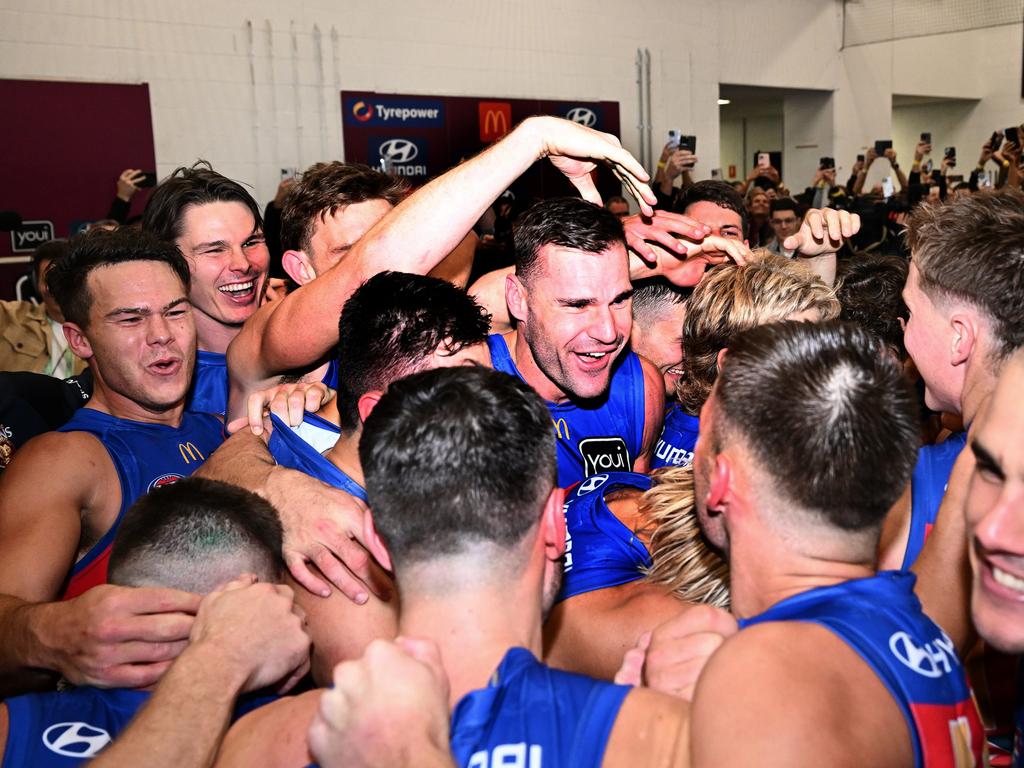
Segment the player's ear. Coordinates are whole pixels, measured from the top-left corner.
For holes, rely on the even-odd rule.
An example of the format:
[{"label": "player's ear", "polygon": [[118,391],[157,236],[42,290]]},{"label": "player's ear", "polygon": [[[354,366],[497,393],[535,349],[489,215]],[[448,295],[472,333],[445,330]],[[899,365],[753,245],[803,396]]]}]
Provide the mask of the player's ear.
[{"label": "player's ear", "polygon": [[731,462],[727,454],[721,453],[716,456],[706,503],[707,509],[719,512],[723,512],[731,495],[733,480]]},{"label": "player's ear", "polygon": [[372,510],[368,510],[364,515],[363,528],[363,533],[365,542],[370,553],[384,569],[389,572],[393,572],[393,568],[389,552],[375,528],[373,520]]},{"label": "player's ear", "polygon": [[311,281],[316,277],[316,273],[309,259],[303,251],[299,250],[285,250],[282,255],[282,266],[286,272],[294,282],[301,286]]},{"label": "player's ear", "polygon": [[75,355],[84,360],[90,360],[93,356],[93,352],[90,344],[83,331],[77,324],[70,322],[65,322],[63,326],[65,337],[68,343],[69,348]]},{"label": "player's ear", "polygon": [[360,396],[357,405],[359,414],[360,422],[364,423],[383,395],[383,392],[377,391],[369,391]]},{"label": "player's ear", "polygon": [[950,319],[950,325],[953,331],[951,339],[950,356],[950,362],[954,365],[959,365],[965,363],[969,357],[978,339],[975,318],[964,312],[957,312]]},{"label": "player's ear", "polygon": [[518,321],[522,322],[527,318],[527,288],[520,278],[513,273],[509,273],[506,277],[505,284],[505,296],[510,315]]},{"label": "player's ear", "polygon": [[563,509],[565,494],[565,490],[555,486],[549,494],[544,507],[541,520],[541,531],[546,555],[549,560],[558,560],[564,554],[565,548],[566,530],[565,515]]},{"label": "player's ear", "polygon": [[723,347],[717,355],[716,363],[718,371],[720,372],[727,355],[728,349]]}]

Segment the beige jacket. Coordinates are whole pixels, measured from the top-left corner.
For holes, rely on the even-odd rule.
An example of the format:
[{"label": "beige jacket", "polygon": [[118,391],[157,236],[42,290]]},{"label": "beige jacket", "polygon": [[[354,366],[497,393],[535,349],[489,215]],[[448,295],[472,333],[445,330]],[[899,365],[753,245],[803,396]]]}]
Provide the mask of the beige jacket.
[{"label": "beige jacket", "polygon": [[[22,301],[0,301],[0,371],[24,371],[43,372],[48,362],[51,328],[46,315],[44,306]],[[74,361],[73,373],[80,373],[85,367],[85,362],[76,357]]]}]

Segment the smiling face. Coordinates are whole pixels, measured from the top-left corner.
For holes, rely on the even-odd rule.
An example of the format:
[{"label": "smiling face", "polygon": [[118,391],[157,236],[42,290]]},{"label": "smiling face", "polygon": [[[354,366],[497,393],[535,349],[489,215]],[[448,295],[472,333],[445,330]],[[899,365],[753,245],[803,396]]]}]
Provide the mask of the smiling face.
[{"label": "smiling face", "polygon": [[556,395],[587,399],[598,397],[608,390],[613,364],[629,338],[632,324],[631,309],[632,288],[629,277],[625,246],[617,243],[601,253],[590,253],[546,243],[538,251],[537,272],[528,279],[526,286],[526,310],[521,329],[536,365],[558,391]]},{"label": "smiling face", "polygon": [[769,211],[770,201],[768,195],[762,192],[752,195],[750,202],[750,211],[753,216],[766,216]]},{"label": "smiling face", "polygon": [[631,335],[631,346],[634,352],[644,357],[656,366],[664,379],[667,398],[674,399],[682,362],[682,328],[686,310],[686,303],[665,302],[659,313],[646,323],[634,322]]},{"label": "smiling face", "polygon": [[[174,241],[188,262],[192,278],[192,284],[189,298],[196,312],[201,335],[206,327],[214,325],[240,327],[257,310],[269,267],[269,253],[251,211],[242,202],[218,201],[188,206],[182,217],[181,236]],[[212,345],[204,341],[201,345],[205,349]]]},{"label": "smiling face", "polygon": [[974,577],[971,604],[973,622],[984,640],[1002,652],[1017,654],[1024,652],[1024,451],[1020,439],[1024,426],[1024,409],[1020,404],[1020,393],[1024,387],[1024,358],[1019,354],[1006,365],[997,387],[989,411],[980,420],[970,442],[977,462],[969,487],[966,510],[970,539],[970,558]]},{"label": "smiling face", "polygon": [[196,332],[192,310],[181,281],[168,264],[152,261],[132,261],[95,268],[89,273],[87,284],[92,300],[89,313],[89,326],[82,331],[85,338],[85,347],[74,351],[90,360],[96,379],[113,398],[129,401],[152,413],[161,413],[182,404],[191,381],[196,351]]}]

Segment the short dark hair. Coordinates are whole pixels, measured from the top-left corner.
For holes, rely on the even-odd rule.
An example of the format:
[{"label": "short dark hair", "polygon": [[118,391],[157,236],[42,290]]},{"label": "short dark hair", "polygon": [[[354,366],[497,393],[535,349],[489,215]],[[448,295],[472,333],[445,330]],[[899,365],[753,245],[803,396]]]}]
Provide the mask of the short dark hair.
[{"label": "short dark hair", "polygon": [[914,209],[908,221],[906,235],[913,262],[919,270],[921,289],[934,300],[944,295],[965,300],[979,308],[994,322],[995,352],[1000,360],[1024,344],[1024,313],[1020,310],[1024,302],[1024,193],[1009,187],[995,192],[981,192],[968,196],[953,196],[945,202],[924,202]]},{"label": "short dark hair", "polygon": [[191,477],[154,490],[140,497],[125,514],[114,540],[109,563],[109,582],[129,586],[164,586],[200,593],[211,592],[222,580],[240,575],[223,572],[240,555],[262,566],[261,578],[281,579],[285,567],[282,557],[282,526],[273,506],[255,494],[242,488],[215,480]]},{"label": "short dark hair", "polygon": [[570,197],[562,197],[538,201],[518,218],[514,227],[515,273],[525,282],[536,273],[539,251],[545,245],[552,244],[589,253],[602,253],[614,245],[626,243],[622,221],[605,208],[580,198]]},{"label": "short dark hair", "polygon": [[386,389],[391,382],[421,368],[426,360],[441,347],[451,354],[465,347],[486,341],[491,318],[466,291],[443,279],[397,272],[383,272],[372,277],[353,293],[343,308],[339,323],[338,363],[341,373],[338,391],[338,405],[341,427],[353,430],[359,423],[358,400],[367,391]]},{"label": "short dark hair", "polygon": [[693,287],[680,287],[661,277],[654,277],[633,282],[634,291],[632,299],[632,315],[635,321],[648,322],[658,317],[661,312],[673,305],[684,305],[693,291]]},{"label": "short dark hair", "polygon": [[190,167],[179,167],[155,188],[143,212],[142,229],[167,242],[173,242],[182,235],[184,214],[190,205],[202,205],[215,202],[237,202],[247,207],[254,219],[254,230],[262,231],[263,225],[262,215],[259,206],[251,194],[239,183],[213,170],[208,161],[200,160]]},{"label": "short dark hair", "polygon": [[89,315],[93,299],[88,287],[88,275],[97,268],[136,261],[153,261],[167,264],[181,280],[186,294],[190,287],[190,274],[187,262],[174,244],[160,240],[150,234],[129,228],[113,230],[96,229],[76,236],[69,241],[68,252],[64,258],[54,262],[47,272],[45,278],[50,291],[57,302],[65,319],[84,329],[88,327]]},{"label": "short dark hair", "polygon": [[784,506],[797,508],[838,529],[860,532],[878,527],[909,481],[915,464],[919,438],[915,399],[900,366],[869,333],[854,325],[837,321],[818,324],[789,322],[760,326],[737,335],[731,344],[715,388],[716,422],[711,443],[735,438],[747,447],[765,473],[774,481],[775,494]]},{"label": "short dark hair", "polygon": [[746,237],[749,224],[749,214],[743,198],[731,184],[717,180],[702,180],[688,187],[679,195],[673,207],[676,212],[685,214],[687,207],[699,202],[709,202],[720,207],[734,211],[741,216],[743,236]]},{"label": "short dark hair", "polygon": [[317,163],[309,167],[288,193],[283,204],[281,218],[281,250],[300,250],[309,253],[316,220],[335,214],[336,209],[352,204],[381,199],[396,207],[409,192],[410,187],[405,179],[391,176],[364,164],[333,161]]},{"label": "short dark hair", "polygon": [[400,572],[403,565],[464,552],[480,544],[512,549],[539,520],[543,505],[556,480],[555,440],[549,411],[538,395],[518,378],[480,366],[426,370],[393,383],[366,421],[359,451],[374,522]]},{"label": "short dark hair", "polygon": [[841,261],[837,281],[837,296],[841,305],[840,319],[856,323],[877,338],[902,360],[907,358],[900,319],[907,319],[909,313],[901,294],[908,274],[908,264],[905,259],[894,256],[863,252],[855,254],[853,258]]},{"label": "short dark hair", "polygon": [[780,211],[791,211],[797,214],[798,219],[800,216],[800,205],[796,200],[790,197],[780,197],[770,201],[770,215]]},{"label": "short dark hair", "polygon": [[54,264],[66,257],[69,251],[69,240],[62,238],[58,238],[46,242],[37,247],[33,253],[31,258],[33,275],[35,280],[38,281],[42,278],[40,271],[43,262],[49,261]]}]

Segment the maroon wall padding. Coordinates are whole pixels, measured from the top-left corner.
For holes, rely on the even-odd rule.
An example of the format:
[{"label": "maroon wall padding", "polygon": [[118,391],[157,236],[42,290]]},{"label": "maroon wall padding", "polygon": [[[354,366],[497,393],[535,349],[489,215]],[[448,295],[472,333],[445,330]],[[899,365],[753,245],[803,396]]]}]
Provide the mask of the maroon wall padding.
[{"label": "maroon wall padding", "polygon": [[[0,210],[16,210],[24,220],[52,221],[55,237],[66,237],[76,226],[105,217],[116,190],[116,179],[126,167],[155,172],[156,164],[148,84],[135,85],[9,80],[0,79],[0,102],[4,107],[0,130]],[[13,298],[14,281],[28,270],[26,264],[0,264],[0,299]],[[0,257],[12,256],[12,234],[0,231]],[[140,213],[150,192],[142,190],[133,198],[132,215]]]}]

